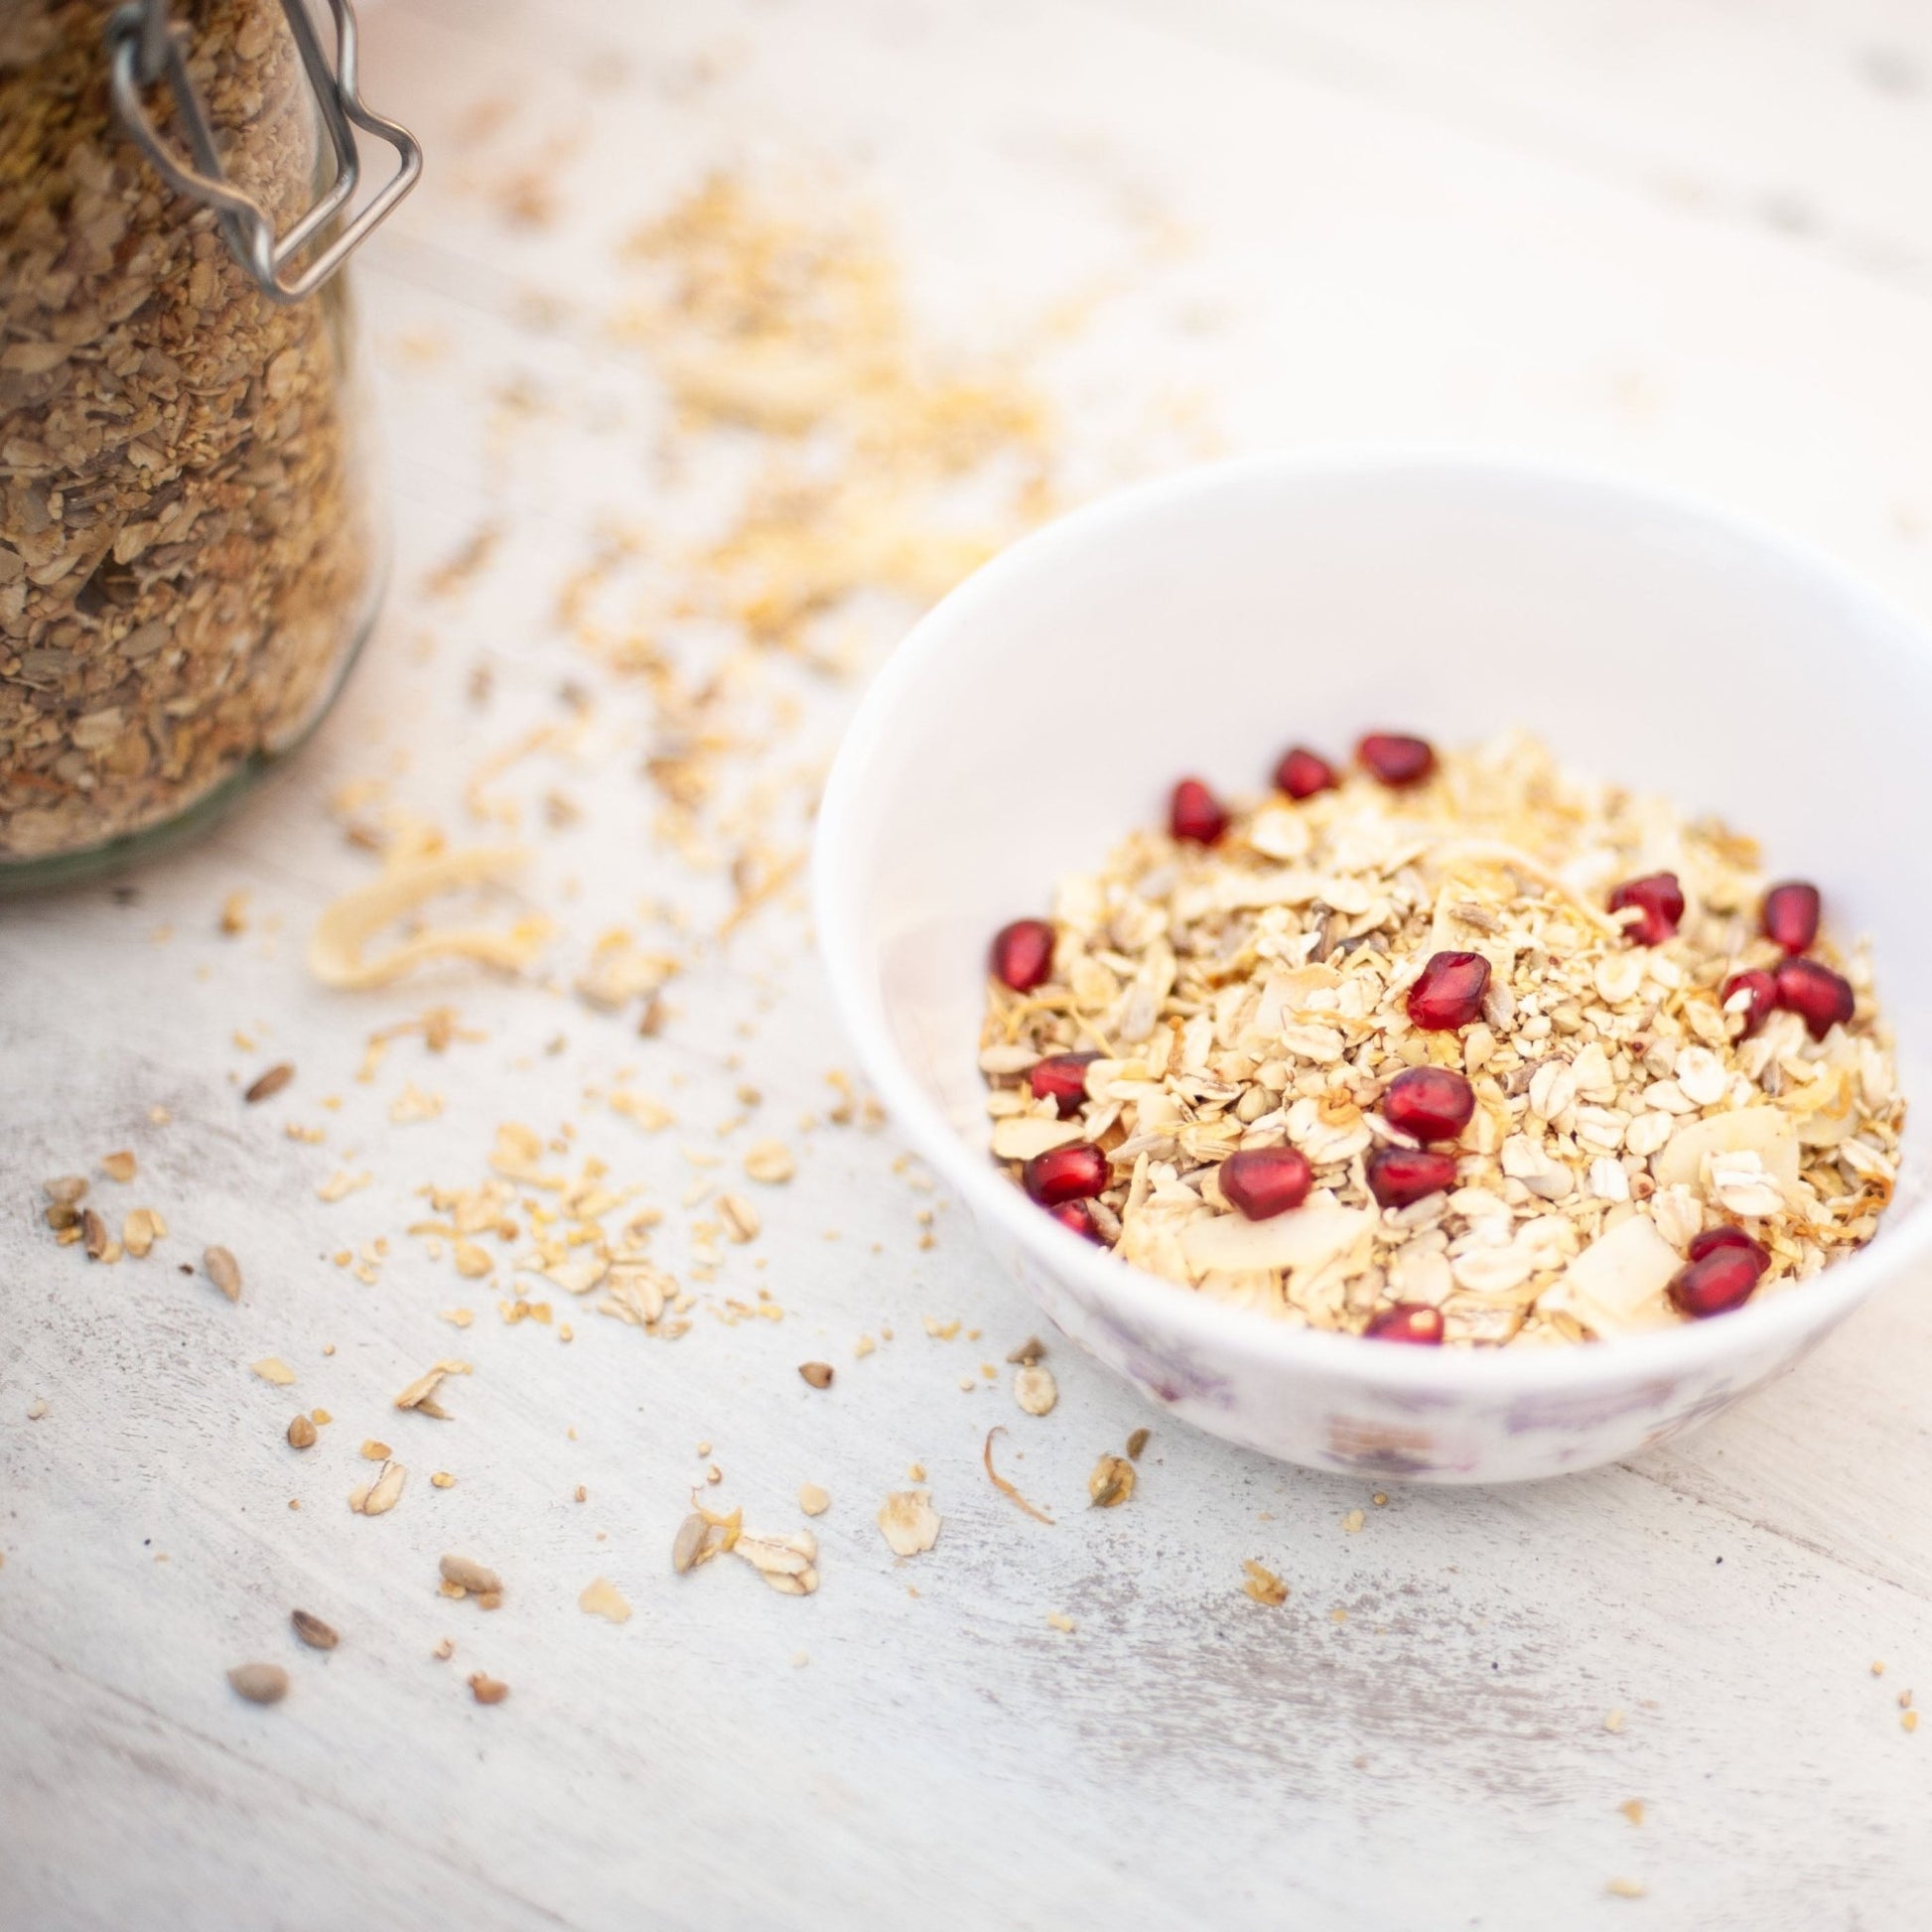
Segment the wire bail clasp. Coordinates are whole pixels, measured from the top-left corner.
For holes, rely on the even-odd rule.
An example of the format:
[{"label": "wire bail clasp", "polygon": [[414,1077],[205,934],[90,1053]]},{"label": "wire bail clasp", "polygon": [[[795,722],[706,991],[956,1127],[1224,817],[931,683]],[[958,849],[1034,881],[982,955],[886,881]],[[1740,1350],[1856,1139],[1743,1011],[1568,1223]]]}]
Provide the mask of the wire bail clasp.
[{"label": "wire bail clasp", "polygon": [[[204,103],[188,68],[187,29],[169,19],[169,0],[128,0],[110,18],[107,30],[110,92],[122,124],[164,180],[183,195],[216,211],[224,237],[236,259],[270,300],[284,305],[300,301],[327,281],[415,185],[422,171],[421,146],[402,125],[374,113],[361,101],[356,74],[356,24],[349,0],[327,0],[337,35],[333,69],[304,0],[282,0],[282,7],[319,106],[337,168],[329,190],[278,239],[269,215],[254,199],[234,188],[226,178]],[[360,161],[354,129],[358,127],[384,140],[398,155],[397,172],[330,244],[297,274],[289,274],[292,261],[350,202],[358,185]],[[164,77],[170,86],[193,154],[191,166],[162,137],[142,98],[142,89]]]}]

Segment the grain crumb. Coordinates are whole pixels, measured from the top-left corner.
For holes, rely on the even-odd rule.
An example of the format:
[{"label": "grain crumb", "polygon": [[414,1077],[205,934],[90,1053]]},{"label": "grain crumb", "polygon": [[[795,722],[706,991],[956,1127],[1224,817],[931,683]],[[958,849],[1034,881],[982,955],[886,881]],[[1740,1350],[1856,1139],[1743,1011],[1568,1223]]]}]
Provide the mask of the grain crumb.
[{"label": "grain crumb", "polygon": [[439,1572],[444,1582],[465,1594],[501,1596],[503,1587],[497,1574],[485,1566],[462,1555],[446,1554],[439,1561]]},{"label": "grain crumb", "polygon": [[340,1640],[338,1632],[324,1620],[303,1609],[297,1608],[290,1612],[291,1625],[298,1638],[309,1647],[321,1650],[332,1650],[338,1646]]},{"label": "grain crumb", "polygon": [[508,1685],[480,1671],[470,1676],[468,1683],[476,1702],[481,1705],[496,1705],[504,1701],[509,1695]]},{"label": "grain crumb", "polygon": [[100,1165],[103,1172],[114,1181],[124,1183],[132,1180],[137,1171],[136,1156],[130,1151],[123,1150],[109,1153],[102,1158]]},{"label": "grain crumb", "polygon": [[1027,1414],[1042,1418],[1053,1409],[1057,1401],[1057,1386],[1050,1370],[1036,1360],[1016,1368],[1013,1380],[1013,1393],[1018,1406]]},{"label": "grain crumb", "polygon": [[259,1705],[276,1705],[286,1696],[290,1683],[287,1671],[280,1666],[257,1662],[241,1664],[229,1670],[227,1676],[230,1685],[244,1700]]},{"label": "grain crumb", "polygon": [[779,1184],[789,1181],[795,1173],[795,1163],[791,1152],[782,1142],[766,1139],[756,1143],[747,1150],[743,1163],[744,1171],[749,1178],[766,1184]]},{"label": "grain crumb", "polygon": [[1064,1633],[1073,1633],[1077,1627],[1072,1617],[1063,1612],[1053,1612],[1046,1615],[1045,1622],[1049,1627]]},{"label": "grain crumb", "polygon": [[877,1520],[886,1540],[897,1556],[907,1558],[931,1550],[936,1542],[943,1519],[931,1508],[928,1490],[919,1488],[890,1493],[879,1511]]},{"label": "grain crumb", "polygon": [[1358,1507],[1346,1512],[1341,1519],[1341,1526],[1345,1533],[1352,1534],[1359,1532],[1364,1526],[1366,1521],[1365,1512]]},{"label": "grain crumb", "polygon": [[1254,1559],[1243,1561],[1244,1579],[1242,1588],[1255,1600],[1268,1606],[1278,1606],[1287,1602],[1289,1587],[1283,1579]]},{"label": "grain crumb", "polygon": [[1625,1722],[1624,1713],[1619,1709],[1607,1713],[1602,1722],[1604,1730],[1611,1733],[1619,1733],[1623,1730]]},{"label": "grain crumb", "polygon": [[600,1577],[593,1580],[580,1594],[577,1604],[582,1612],[601,1616],[617,1625],[628,1620],[631,1614],[631,1605],[609,1580]]},{"label": "grain crumb", "polygon": [[813,1388],[823,1390],[833,1383],[835,1372],[831,1365],[820,1361],[809,1361],[799,1365],[798,1374]]},{"label": "grain crumb", "polygon": [[1609,1895],[1634,1899],[1646,1896],[1646,1888],[1640,1881],[1627,1877],[1619,1876],[1610,1878],[1606,1883],[1605,1890]]},{"label": "grain crumb", "polygon": [[829,1492],[815,1482],[802,1483],[798,1492],[799,1505],[804,1513],[813,1517],[821,1515],[828,1509],[831,1499]]},{"label": "grain crumb", "polygon": [[384,1514],[392,1509],[401,1494],[406,1481],[406,1466],[393,1462],[386,1462],[370,1483],[360,1486],[350,1493],[349,1504],[351,1511],[368,1516]]},{"label": "grain crumb", "polygon": [[1133,1496],[1138,1478],[1134,1465],[1123,1457],[1109,1453],[1100,1457],[1087,1482],[1091,1506],[1103,1508],[1118,1507]]},{"label": "grain crumb", "polygon": [[1618,1809],[1633,1827],[1643,1825],[1646,1807],[1641,1799],[1633,1798],[1624,1802]]},{"label": "grain crumb", "polygon": [[431,1473],[430,1480],[433,1487],[443,1490],[456,1486],[457,1479],[454,1474],[446,1470],[438,1470]]},{"label": "grain crumb", "polygon": [[204,1267],[210,1281],[231,1303],[237,1301],[242,1287],[241,1273],[234,1256],[224,1246],[212,1245],[204,1250]]},{"label": "grain crumb", "polygon": [[277,1386],[290,1386],[297,1380],[294,1371],[277,1357],[269,1356],[260,1359],[251,1364],[252,1371],[258,1378]]},{"label": "grain crumb", "polygon": [[1151,1430],[1145,1426],[1133,1431],[1126,1443],[1126,1453],[1130,1460],[1138,1462],[1142,1455],[1151,1437]]}]

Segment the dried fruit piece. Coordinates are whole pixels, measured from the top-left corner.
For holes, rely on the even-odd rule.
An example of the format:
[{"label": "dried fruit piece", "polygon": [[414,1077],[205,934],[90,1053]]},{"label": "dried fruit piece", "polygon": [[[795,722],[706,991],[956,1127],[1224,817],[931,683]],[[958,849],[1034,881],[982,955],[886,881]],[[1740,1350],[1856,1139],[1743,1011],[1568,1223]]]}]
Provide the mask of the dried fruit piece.
[{"label": "dried fruit piece", "polygon": [[1364,1165],[1364,1177],[1372,1195],[1383,1208],[1399,1208],[1456,1185],[1456,1157],[1444,1153],[1382,1146],[1369,1154]]},{"label": "dried fruit piece", "polygon": [[321,1650],[332,1650],[339,1645],[339,1634],[330,1624],[303,1609],[297,1608],[291,1611],[290,1619],[293,1630],[300,1640],[309,1647]]},{"label": "dried fruit piece", "polygon": [[1805,958],[1788,958],[1778,963],[1773,975],[1778,1006],[1799,1016],[1813,1039],[1822,1040],[1834,1025],[1851,1022],[1856,1004],[1854,991],[1847,979],[1819,962]]},{"label": "dried fruit piece", "polygon": [[835,1371],[831,1365],[821,1361],[809,1361],[799,1365],[799,1375],[813,1388],[823,1390],[833,1383]]},{"label": "dried fruit piece", "polygon": [[1030,1089],[1035,1099],[1053,1099],[1060,1119],[1069,1119],[1078,1114],[1086,1098],[1086,1070],[1099,1056],[1097,1052],[1085,1051],[1050,1056],[1035,1063],[1029,1073]]},{"label": "dried fruit piece", "polygon": [[227,1672],[229,1684],[245,1700],[258,1705],[274,1705],[286,1697],[291,1682],[286,1670],[277,1665],[257,1662],[238,1665]]},{"label": "dried fruit piece", "polygon": [[1667,1291],[1670,1301],[1685,1316],[1704,1318],[1734,1310],[1747,1301],[1760,1281],[1765,1265],[1763,1251],[1753,1242],[1747,1248],[1728,1243],[1712,1247],[1700,1257],[1690,1261],[1672,1278]]},{"label": "dried fruit piece", "polygon": [[1760,921],[1763,934],[1790,956],[1806,952],[1817,939],[1822,905],[1820,893],[1815,886],[1802,882],[1784,882],[1767,889],[1761,903]]},{"label": "dried fruit piece", "polygon": [[1131,1460],[1139,1460],[1151,1437],[1151,1429],[1142,1426],[1130,1434],[1126,1444],[1126,1453]]},{"label": "dried fruit piece", "polygon": [[268,1067],[248,1086],[243,1095],[244,1103],[254,1104],[272,1097],[286,1088],[294,1080],[295,1066],[288,1062],[279,1062]]},{"label": "dried fruit piece", "polygon": [[1046,1206],[1097,1195],[1105,1189],[1110,1176],[1108,1160],[1100,1148],[1084,1142],[1046,1152],[1026,1163],[1021,1175],[1026,1192],[1035,1201]]},{"label": "dried fruit piece", "polygon": [[1031,991],[1050,977],[1055,939],[1054,929],[1048,922],[1035,918],[1024,918],[1009,923],[996,934],[990,949],[990,971],[1005,985],[1018,992]]},{"label": "dried fruit piece", "polygon": [[1228,813],[1208,786],[1198,778],[1188,777],[1177,782],[1173,790],[1170,806],[1170,831],[1174,840],[1212,846],[1224,836],[1229,822]]},{"label": "dried fruit piece", "polygon": [[1293,799],[1300,800],[1338,786],[1339,776],[1332,765],[1316,754],[1302,747],[1295,747],[1287,752],[1277,765],[1274,776],[1275,786]]},{"label": "dried fruit piece", "polygon": [[1624,882],[1611,891],[1606,903],[1612,915],[1633,907],[1639,916],[1623,922],[1623,929],[1633,943],[1658,947],[1674,936],[1687,906],[1680,882],[1673,872],[1660,872]]},{"label": "dried fruit piece", "polygon": [[1057,1203],[1047,1208],[1048,1216],[1070,1232],[1099,1245],[1107,1245],[1087,1199],[1075,1199]]},{"label": "dried fruit piece", "polygon": [[1724,982],[1720,1000],[1727,1013],[1741,1012],[1744,1019],[1743,1036],[1748,1037],[1756,1034],[1777,1006],[1777,987],[1772,973],[1757,969],[1750,969],[1732,975]]},{"label": "dried fruit piece", "polygon": [[1367,1339],[1426,1345],[1439,1345],[1444,1341],[1445,1323],[1441,1310],[1424,1304],[1396,1304],[1371,1315],[1362,1332]]},{"label": "dried fruit piece", "polygon": [[1398,734],[1376,733],[1362,737],[1357,747],[1357,759],[1382,783],[1397,789],[1420,784],[1433,774],[1437,762],[1435,751],[1428,741],[1418,737]]},{"label": "dried fruit piece", "polygon": [[1491,976],[1489,961],[1479,953],[1460,951],[1439,951],[1431,956],[1410,989],[1407,1000],[1407,1014],[1413,1026],[1426,1031],[1451,1031],[1470,1024],[1481,1015]]},{"label": "dried fruit piece", "polygon": [[204,1267],[210,1281],[231,1302],[237,1301],[241,1290],[242,1280],[238,1264],[232,1254],[224,1246],[209,1246],[204,1253]]},{"label": "dried fruit piece", "polygon": [[1220,1165],[1217,1177],[1224,1198],[1244,1217],[1252,1221],[1266,1220],[1301,1205],[1312,1185],[1312,1170],[1307,1158],[1295,1148],[1282,1147],[1238,1150]]},{"label": "dried fruit piece", "polygon": [[303,1449],[313,1447],[318,1439],[318,1432],[315,1424],[307,1414],[298,1413],[287,1426],[286,1439],[292,1448]]},{"label": "dried fruit piece", "polygon": [[1112,1454],[1102,1454],[1090,1476],[1088,1486],[1091,1506],[1105,1508],[1117,1507],[1131,1498],[1137,1484],[1137,1472],[1133,1464],[1124,1457]]},{"label": "dried fruit piece", "polygon": [[1394,1078],[1384,1096],[1382,1111],[1390,1125],[1422,1142],[1454,1140],[1472,1117],[1475,1100],[1473,1088],[1464,1076],[1449,1069],[1424,1066],[1409,1068]]}]

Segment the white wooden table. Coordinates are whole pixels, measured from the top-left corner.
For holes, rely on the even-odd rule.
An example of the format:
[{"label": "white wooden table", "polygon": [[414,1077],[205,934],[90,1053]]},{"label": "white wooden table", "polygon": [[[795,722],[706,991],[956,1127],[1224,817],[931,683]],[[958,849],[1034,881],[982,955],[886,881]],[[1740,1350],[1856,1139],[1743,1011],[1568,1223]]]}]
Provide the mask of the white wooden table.
[{"label": "white wooden table", "polygon": [[[1229,449],[1339,435],[1480,438],[1628,467],[1751,508],[1832,548],[1932,617],[1932,22],[1884,0],[764,0],[678,10],[615,0],[386,0],[368,20],[368,92],[426,137],[433,171],[361,276],[398,486],[397,586],[374,648],[318,744],[211,841],[132,882],[0,911],[0,1126],[9,1197],[0,1234],[0,1925],[11,1927],[1444,1927],[1919,1928],[1932,1920],[1932,1735],[1903,1729],[1897,1694],[1932,1681],[1931,1297],[1900,1289],[1743,1411],[1637,1464],[1523,1492],[1389,1492],[1268,1464],[1168,1424],[1061,1346],[1059,1409],[1041,1422],[960,1382],[1035,1325],[948,1209],[927,1252],[891,1134],[797,1130],[844,1059],[799,912],[779,905],[674,998],[655,1041],[544,985],[448,972],[368,997],[323,993],[301,959],[319,905],[370,873],[324,801],[361,779],[467,840],[463,778],[582,682],[606,733],[581,770],[518,775],[512,796],[558,782],[588,808],[539,895],[578,947],[680,880],[652,847],[637,766],[648,701],[590,662],[553,620],[555,593],[599,529],[675,513],[649,459],[649,377],[597,328],[615,240],[709,167],[823,162],[890,212],[920,296],[957,336],[1003,328],[1139,257],[1129,207],[1157,200],[1193,247],[1134,273],[1050,370],[1072,456],[1102,481],[1165,395],[1196,395]],[[424,1179],[475,1185],[497,1121],[563,1128],[671,1212],[744,1080],[765,1096],[748,1128],[789,1138],[802,1166],[706,1298],[770,1289],[788,1315],[653,1340],[578,1307],[567,1346],[402,1237]],[[783,1598],[734,1563],[673,1577],[671,1534],[710,1461],[755,1528],[795,1527],[801,1480],[830,1489],[817,1595]],[[93,1267],[38,1225],[39,1181],[128,1146],[142,1176],[101,1196],[161,1208],[174,1233],[151,1260]],[[567,136],[556,220],[516,230],[478,184]],[[917,1459],[946,1523],[935,1551],[897,1566],[872,1518]],[[360,1085],[364,1035],[441,1001],[483,1037],[433,1058],[407,1039]],[[1142,1421],[1156,1429],[1130,1505],[1084,1510],[1085,1472]],[[583,1099],[626,1066],[681,1117],[653,1139]],[[401,1505],[375,1520],[345,1507],[376,1435],[413,1470]],[[473,1361],[442,1424],[391,1410],[394,1392],[439,1356]],[[435,1593],[442,1551],[494,1564],[508,1592],[493,1614]],[[487,521],[505,537],[461,596],[426,599],[424,575]],[[222,1673],[244,1657],[286,1663],[295,1689],[272,1711],[240,1703]],[[854,691],[829,684],[804,706],[797,755],[827,753]],[[243,1260],[238,1306],[175,1269],[213,1240]],[[993,1422],[1011,1473],[1058,1522],[1027,1521],[979,1467]],[[385,1111],[407,1080],[446,1097],[439,1120],[393,1128]],[[239,1086],[274,1058],[298,1064],[287,1095],[245,1108]],[[281,1441],[298,1402],[338,1418],[305,1457]],[[1290,1580],[1284,1609],[1239,1593],[1245,1556]],[[289,1638],[296,1603],[343,1631],[327,1658]],[[576,1604],[602,1575],[636,1610],[614,1626]],[[368,1284],[328,1257],[382,1236],[391,1246]],[[316,1187],[338,1167],[376,1177],[334,1205]],[[526,100],[483,144],[477,109],[522,92]],[[216,933],[223,898],[246,888],[251,930]],[[494,1709],[464,1689],[479,1668],[512,1686]],[[838,1366],[823,1395],[794,1373],[815,1355]],[[295,1368],[292,1390],[250,1374],[270,1354]],[[931,1339],[926,1314],[983,1332]]]}]

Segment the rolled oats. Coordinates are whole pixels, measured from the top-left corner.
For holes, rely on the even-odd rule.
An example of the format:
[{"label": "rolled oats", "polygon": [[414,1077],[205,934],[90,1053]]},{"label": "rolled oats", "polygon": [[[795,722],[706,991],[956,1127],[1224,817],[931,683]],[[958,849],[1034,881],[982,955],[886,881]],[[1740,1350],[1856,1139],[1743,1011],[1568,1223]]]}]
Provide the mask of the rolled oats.
[{"label": "rolled oats", "polygon": [[[1763,883],[1749,843],[1661,803],[1573,775],[1522,735],[1442,759],[1431,781],[1399,792],[1359,776],[1294,804],[1271,798],[1209,846],[1142,832],[1121,843],[1098,873],[1060,881],[1050,977],[1021,992],[993,978],[980,1044],[994,1157],[1014,1169],[1090,1145],[1104,1157],[1105,1185],[1080,1202],[1082,1227],[1124,1259],[1204,1295],[1294,1324],[1360,1330],[1391,1303],[1440,1311],[1448,1344],[1530,1344],[1606,1338],[1680,1320],[1665,1292],[1699,1232],[1741,1223],[1771,1257],[1757,1294],[1783,1291],[1868,1239],[1895,1179],[1903,1112],[1866,963],[1821,937],[1812,956],[1851,979],[1855,1017],[1813,1040],[1797,1013],[1777,1012],[1747,1036],[1747,1000],[1723,998],[1731,975],[1778,962],[1755,917]],[[1383,1209],[1368,1189],[1365,1166],[1379,1149],[1414,1146],[1379,1110],[1396,1074],[1423,1065],[1452,1068],[1471,1084],[1475,1110],[1456,1143],[1454,1186]],[[1218,1173],[1228,1154],[1288,1144],[1313,1169],[1304,1204],[1256,1221],[1230,1209]],[[1490,968],[1479,1020],[1459,1031],[1418,1031],[1406,996],[1436,951],[1476,953]],[[1688,901],[1674,937],[1634,944],[1604,905],[1613,886],[1668,867]],[[1039,1059],[1091,1054],[1071,1117],[1030,1085]]]}]

